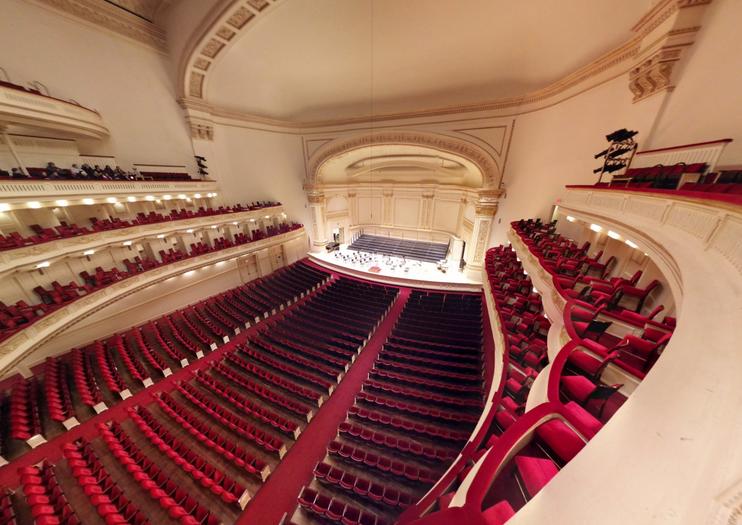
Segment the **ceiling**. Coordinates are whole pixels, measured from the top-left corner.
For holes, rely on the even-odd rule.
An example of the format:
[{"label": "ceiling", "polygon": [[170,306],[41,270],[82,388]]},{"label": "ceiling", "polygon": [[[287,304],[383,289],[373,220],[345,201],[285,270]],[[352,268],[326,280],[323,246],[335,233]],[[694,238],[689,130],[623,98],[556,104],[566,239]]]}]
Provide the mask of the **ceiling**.
[{"label": "ceiling", "polygon": [[318,168],[317,181],[325,185],[359,183],[388,183],[449,185],[479,188],[483,185],[483,177],[481,171],[474,163],[462,156],[423,146],[416,146],[400,144],[385,144],[381,145],[368,145],[353,149],[331,157]]},{"label": "ceiling", "polygon": [[286,0],[240,36],[212,67],[205,93],[206,101],[215,106],[283,120],[303,121],[358,117],[470,104],[526,94],[552,83],[630,39],[632,27],[649,8],[652,0],[625,0],[620,3],[591,0],[532,0],[517,2],[506,0]]},{"label": "ceiling", "polygon": [[168,4],[172,3],[172,0],[105,0],[109,3],[121,8],[150,22],[154,22],[155,18],[159,11],[167,7]]}]

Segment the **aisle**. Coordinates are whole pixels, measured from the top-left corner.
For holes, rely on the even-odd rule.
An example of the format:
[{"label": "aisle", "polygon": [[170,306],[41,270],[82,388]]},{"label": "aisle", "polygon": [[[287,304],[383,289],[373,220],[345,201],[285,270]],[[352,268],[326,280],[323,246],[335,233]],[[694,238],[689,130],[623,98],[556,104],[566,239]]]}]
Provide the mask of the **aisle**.
[{"label": "aisle", "polygon": [[284,513],[291,513],[297,505],[297,499],[300,489],[312,479],[314,465],[325,456],[328,443],[336,436],[338,426],[345,420],[347,411],[353,403],[356,395],[359,391],[383,345],[401,313],[410,294],[410,288],[400,288],[400,292],[388,313],[358,357],[333,393],[302,433],[300,437],[253,499],[236,523],[240,525],[277,525]]}]

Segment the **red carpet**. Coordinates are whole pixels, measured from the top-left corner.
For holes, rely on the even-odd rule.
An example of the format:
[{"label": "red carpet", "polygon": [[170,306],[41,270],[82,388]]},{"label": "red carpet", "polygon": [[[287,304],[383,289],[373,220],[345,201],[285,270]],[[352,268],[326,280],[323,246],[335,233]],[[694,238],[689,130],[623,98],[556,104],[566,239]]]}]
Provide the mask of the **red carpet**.
[{"label": "red carpet", "polygon": [[[137,405],[145,406],[153,402],[153,393],[173,390],[175,382],[189,379],[191,374],[222,358],[224,354],[245,341],[263,323],[259,323],[242,332],[238,336],[230,336],[230,342],[225,344],[186,367],[173,372],[171,376],[161,379],[150,387],[142,390],[131,397],[118,403],[102,413],[92,417],[78,426],[60,435],[48,442],[28,452],[0,469],[0,487],[15,488],[21,483],[18,474],[18,468],[36,464],[46,459],[53,463],[59,461],[62,457],[61,447],[66,443],[74,441],[80,438],[93,439],[97,437],[97,423],[114,420],[121,421],[128,417],[127,408]],[[309,294],[284,310],[289,311],[302,303],[314,294]]]},{"label": "red carpet", "polygon": [[346,419],[346,414],[382,347],[402,311],[410,293],[410,288],[400,288],[400,292],[391,309],[329,399],[321,408],[294,445],[280,463],[237,521],[238,525],[261,525],[278,524],[284,513],[291,512],[297,505],[297,499],[300,489],[312,479],[314,465],[325,457],[327,444],[335,437],[339,424]]}]

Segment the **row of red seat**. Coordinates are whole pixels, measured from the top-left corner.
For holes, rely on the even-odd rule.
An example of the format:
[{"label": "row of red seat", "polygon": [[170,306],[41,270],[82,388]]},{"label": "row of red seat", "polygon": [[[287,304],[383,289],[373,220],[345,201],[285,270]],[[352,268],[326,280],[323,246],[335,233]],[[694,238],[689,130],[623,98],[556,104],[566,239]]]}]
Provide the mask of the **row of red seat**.
[{"label": "row of red seat", "polygon": [[74,477],[91,504],[96,508],[97,512],[107,525],[121,525],[125,524],[140,525],[149,525],[149,521],[133,503],[129,501],[121,490],[115,483],[101,463],[89,443],[83,440],[63,445],[63,453]]},{"label": "row of red seat", "polygon": [[142,453],[130,437],[117,422],[108,426],[102,423],[98,427],[99,433],[111,454],[130,476],[151,499],[155,500],[171,519],[175,520],[182,525],[220,525],[220,519],[212,513],[193,496],[183,489],[154,462]]},{"label": "row of red seat", "polygon": [[[359,508],[366,509],[368,522],[390,522],[440,476],[469,438],[471,428],[478,419],[476,411],[482,404],[482,305],[480,296],[413,291],[361,391],[347,414],[348,420],[340,424],[337,438],[328,445],[328,458],[315,467],[315,479],[299,496],[299,505],[304,511],[331,521],[335,519],[332,504],[324,511],[326,501],[332,502],[336,491],[359,502]],[[387,475],[410,488],[404,495],[386,480]],[[344,469],[343,462],[364,470],[364,475],[357,475]],[[408,348],[422,353],[412,356],[412,363],[406,360]],[[462,359],[463,368],[451,370]],[[419,355],[425,355],[426,361],[414,361]],[[452,345],[455,351],[447,352],[448,345]],[[393,392],[393,396],[376,392]]]},{"label": "row of red seat", "polygon": [[[144,384],[161,379],[167,372],[196,359],[200,352],[208,352],[212,343],[222,341],[209,328],[219,324],[217,318],[225,320],[229,317],[230,326],[242,325],[280,305],[279,300],[296,297],[327,279],[328,275],[300,262],[269,276],[207,299],[202,302],[101,341],[95,341],[86,347],[74,349],[67,354],[50,358],[39,372],[38,378],[20,379],[13,384],[9,397],[0,394],[0,410],[6,410],[9,426],[0,430],[0,456],[8,456],[8,439],[25,441],[37,434],[44,435],[72,416],[84,421],[90,412],[82,408],[86,406],[97,410],[120,399],[127,389],[135,391]],[[321,395],[258,367],[253,363],[244,363],[236,354],[229,357],[238,365],[236,371],[245,366],[262,381],[267,377],[293,389],[290,394],[304,395],[315,407]],[[292,407],[306,416],[309,410],[307,406],[253,384],[253,393],[262,393],[261,399],[283,408]],[[12,456],[23,453],[28,449],[24,447],[13,447]],[[296,427],[285,420],[286,432],[293,433]],[[233,302],[227,306],[229,314],[222,308],[228,299]],[[73,400],[82,403],[74,407]]]},{"label": "row of red seat", "polygon": [[156,397],[156,402],[163,411],[167,415],[196,439],[238,467],[245,470],[250,474],[261,479],[269,472],[267,463],[251,453],[232,439],[222,436],[200,418],[196,416],[182,404],[178,403],[169,393],[164,393]]},{"label": "row of red seat", "polygon": [[298,500],[301,507],[314,514],[324,521],[346,525],[391,525],[391,523],[383,519],[378,516],[351,504],[347,504],[341,500],[331,497],[309,488],[305,487],[302,491]]},{"label": "row of red seat", "polygon": [[60,486],[53,466],[45,461],[41,467],[31,466],[19,469],[21,480],[21,485],[26,502],[30,509],[35,525],[81,525],[81,521],[71,506]]},{"label": "row of red seat", "polygon": [[[126,259],[122,262],[127,270],[121,270],[116,267],[105,269],[99,266],[91,273],[86,270],[79,273],[83,285],[73,281],[64,286],[53,280],[51,289],[47,289],[41,286],[36,286],[33,290],[40,300],[39,304],[28,305],[25,301],[19,301],[14,305],[8,306],[0,302],[0,341],[29,326],[36,321],[59,307],[66,305],[84,296],[127,278],[163,265],[172,263],[189,258],[231,247],[235,244],[222,243],[220,247],[216,245],[210,247],[200,242],[198,247],[189,253],[185,253],[178,249],[171,248],[159,251],[160,261],[145,258],[135,257],[133,261]],[[257,240],[245,237],[246,242]],[[271,235],[282,233],[282,231],[275,231]],[[289,298],[285,297],[282,302]]]},{"label": "row of red seat", "polygon": [[173,209],[165,214],[152,211],[145,213],[139,211],[134,219],[124,219],[117,217],[106,217],[102,218],[90,217],[91,227],[81,226],[61,221],[58,226],[50,227],[43,227],[38,224],[33,224],[28,227],[36,234],[24,237],[17,232],[11,232],[6,235],[0,234],[0,250],[7,250],[72,237],[98,232],[177,220],[189,219],[256,210],[268,207],[279,206],[281,203],[269,202],[247,204],[215,208],[209,207],[208,208],[200,207],[196,210],[182,209]]},{"label": "row of red seat", "polygon": [[245,492],[245,488],[201,456],[182,441],[171,434],[162,424],[158,422],[145,407],[128,408],[129,416],[148,440],[174,463],[203,487],[228,504],[236,504]]}]

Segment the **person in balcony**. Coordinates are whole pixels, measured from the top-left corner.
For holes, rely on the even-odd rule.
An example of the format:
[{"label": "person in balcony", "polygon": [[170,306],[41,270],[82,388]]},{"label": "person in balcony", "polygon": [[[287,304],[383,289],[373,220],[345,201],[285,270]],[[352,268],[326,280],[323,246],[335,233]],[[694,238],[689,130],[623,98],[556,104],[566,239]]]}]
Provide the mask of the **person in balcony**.
[{"label": "person in balcony", "polygon": [[72,164],[70,171],[74,179],[79,179],[87,177],[84,171],[84,170],[80,168],[77,164]]},{"label": "person in balcony", "polygon": [[23,173],[18,167],[15,167],[11,169],[11,177],[15,179],[26,179],[29,177]]}]

